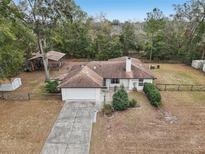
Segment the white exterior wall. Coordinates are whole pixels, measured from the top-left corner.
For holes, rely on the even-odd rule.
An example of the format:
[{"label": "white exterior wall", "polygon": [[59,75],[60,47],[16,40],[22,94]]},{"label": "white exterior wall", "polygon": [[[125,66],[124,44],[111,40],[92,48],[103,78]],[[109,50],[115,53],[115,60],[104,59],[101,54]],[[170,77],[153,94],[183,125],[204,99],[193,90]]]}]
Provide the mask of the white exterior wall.
[{"label": "white exterior wall", "polygon": [[129,80],[127,79],[120,79],[120,85],[122,85],[126,88],[130,87],[129,86]]},{"label": "white exterior wall", "polygon": [[17,78],[15,79],[10,83],[4,84],[0,84],[0,91],[13,91],[20,87],[22,85],[21,78]]},{"label": "white exterior wall", "polygon": [[100,109],[103,107],[103,100],[101,96],[102,96],[102,93],[100,88],[96,88],[96,106],[99,110]]},{"label": "white exterior wall", "polygon": [[[144,86],[139,86],[139,79],[130,79],[129,90],[133,90],[135,83],[136,85],[136,87],[138,91],[142,91]],[[143,85],[145,83],[153,83],[153,79],[144,79],[143,81]]]},{"label": "white exterior wall", "polygon": [[[115,86],[120,87],[120,85],[124,85],[125,88],[129,90],[133,90],[134,86],[135,83],[137,90],[141,91],[143,90],[143,86],[139,86],[139,79],[120,79],[120,83],[118,84],[111,84],[111,79],[106,79],[106,86],[109,90],[109,88],[114,88]],[[153,79],[145,79],[144,78],[143,83],[153,83]]]},{"label": "white exterior wall", "polygon": [[102,109],[103,105],[104,98],[103,97],[103,93],[102,93],[100,88],[62,88],[61,91],[62,96],[62,100],[64,101],[68,100],[67,101],[71,100],[69,101],[94,101],[96,104],[97,109]]},{"label": "white exterior wall", "polygon": [[89,100],[99,101],[100,97],[100,90],[102,89],[98,88],[63,88],[61,89],[62,95],[62,100]]},{"label": "white exterior wall", "polygon": [[203,72],[205,72],[205,63],[203,66]]},{"label": "white exterior wall", "polygon": [[114,88],[115,86],[119,86],[118,87],[122,85],[124,85],[124,87],[128,88],[129,82],[129,80],[127,79],[120,79],[120,83],[118,84],[111,84],[111,79],[106,79],[106,86],[109,90],[109,88]]}]

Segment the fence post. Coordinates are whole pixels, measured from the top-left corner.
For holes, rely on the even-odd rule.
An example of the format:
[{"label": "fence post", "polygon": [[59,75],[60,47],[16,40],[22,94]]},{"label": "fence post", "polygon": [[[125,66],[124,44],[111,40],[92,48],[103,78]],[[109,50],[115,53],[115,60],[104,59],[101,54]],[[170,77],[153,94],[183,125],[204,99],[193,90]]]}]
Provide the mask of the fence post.
[{"label": "fence post", "polygon": [[191,91],[193,91],[193,85],[191,85]]},{"label": "fence post", "polygon": [[28,100],[30,100],[30,93],[28,93]]},{"label": "fence post", "polygon": [[5,99],[4,96],[4,92],[2,90],[2,99],[4,100]]},{"label": "fence post", "polygon": [[6,100],[7,100],[7,97],[3,91],[3,99]]},{"label": "fence post", "polygon": [[180,85],[178,85],[178,92],[180,89]]}]

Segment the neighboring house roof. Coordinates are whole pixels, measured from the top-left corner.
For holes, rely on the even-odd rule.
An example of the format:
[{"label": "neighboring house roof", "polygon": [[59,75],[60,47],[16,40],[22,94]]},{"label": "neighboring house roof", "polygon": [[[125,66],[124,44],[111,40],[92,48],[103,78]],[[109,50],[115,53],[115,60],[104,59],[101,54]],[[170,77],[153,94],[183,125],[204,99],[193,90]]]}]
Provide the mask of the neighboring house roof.
[{"label": "neighboring house roof", "polygon": [[127,57],[121,57],[119,58],[111,59],[107,61],[92,61],[88,63],[84,66],[80,65],[76,65],[71,68],[70,72],[67,73],[58,77],[58,78],[61,82],[60,87],[102,87],[103,85],[103,79],[119,78],[126,79],[140,78],[149,79],[154,79],[154,77],[150,71],[146,69],[140,60],[133,58],[131,58],[132,62],[131,68],[132,72],[126,72],[126,61]]},{"label": "neighboring house roof", "polygon": [[[60,52],[54,51],[50,51],[46,53],[47,55],[48,60],[58,61],[66,55],[66,54]],[[31,60],[33,60],[38,58],[42,58],[44,56],[38,52],[36,53],[35,54],[32,58],[28,59]]]}]

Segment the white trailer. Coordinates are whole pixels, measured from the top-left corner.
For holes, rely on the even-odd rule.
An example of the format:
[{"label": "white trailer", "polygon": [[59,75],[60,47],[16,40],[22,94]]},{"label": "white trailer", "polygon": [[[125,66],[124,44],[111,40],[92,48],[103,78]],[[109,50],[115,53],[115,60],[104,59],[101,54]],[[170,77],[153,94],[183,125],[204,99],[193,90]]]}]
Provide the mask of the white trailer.
[{"label": "white trailer", "polygon": [[205,65],[205,60],[193,60],[192,62],[192,66],[193,68],[202,70],[203,68],[204,63]]},{"label": "white trailer", "polygon": [[205,72],[205,63],[203,66],[203,70],[201,71]]}]

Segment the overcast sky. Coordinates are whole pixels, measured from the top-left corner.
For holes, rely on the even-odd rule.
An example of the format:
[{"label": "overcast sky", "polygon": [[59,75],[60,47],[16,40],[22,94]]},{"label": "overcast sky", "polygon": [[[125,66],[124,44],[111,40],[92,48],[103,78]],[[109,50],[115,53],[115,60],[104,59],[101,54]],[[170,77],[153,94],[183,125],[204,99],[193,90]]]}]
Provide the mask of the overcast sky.
[{"label": "overcast sky", "polygon": [[167,15],[173,14],[174,12],[173,4],[182,4],[188,0],[75,0],[75,1],[81,8],[82,9],[88,13],[88,15],[95,16],[100,14],[101,12],[105,14],[107,18],[111,20],[116,19],[123,21],[129,20],[142,21],[146,18],[146,13],[152,11],[154,7],[155,8],[158,8],[163,11],[164,14]]}]

